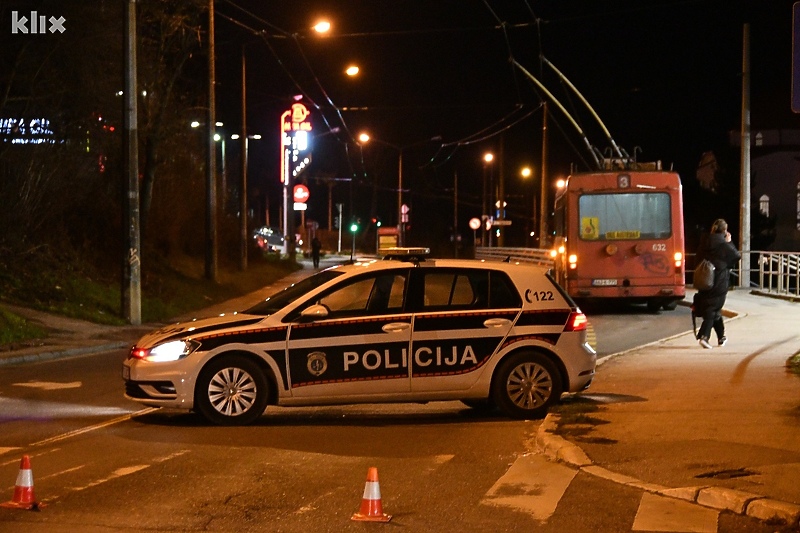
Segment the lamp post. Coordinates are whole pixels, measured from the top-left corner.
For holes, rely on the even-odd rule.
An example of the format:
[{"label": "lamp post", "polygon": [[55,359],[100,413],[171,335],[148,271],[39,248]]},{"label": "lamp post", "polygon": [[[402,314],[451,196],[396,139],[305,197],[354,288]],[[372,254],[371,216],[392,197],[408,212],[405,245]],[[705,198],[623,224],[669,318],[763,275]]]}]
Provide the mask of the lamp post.
[{"label": "lamp post", "polygon": [[490,165],[494,158],[494,155],[490,152],[488,152],[483,155],[483,184],[482,207],[482,218],[483,224],[482,239],[481,246],[488,246],[488,236],[489,230],[487,227],[488,221],[490,217],[489,212],[489,199],[487,195],[488,188],[487,177],[487,173]]},{"label": "lamp post", "polygon": [[399,146],[382,140],[373,138],[368,133],[361,133],[358,137],[359,142],[363,144],[372,141],[382,144],[397,150],[398,154],[398,177],[397,198],[398,246],[404,246],[405,242],[405,224],[408,211],[403,209],[403,154],[406,149],[429,142],[436,142],[441,141],[441,136],[436,136],[432,138],[403,146]]},{"label": "lamp post", "polygon": [[[532,248],[535,243],[534,237],[535,235],[535,227],[537,215],[537,198],[535,190],[532,185],[531,191],[532,203],[532,210],[529,228],[530,226],[529,234],[531,246]],[[521,169],[520,173],[523,179],[528,179],[534,174],[531,168],[526,166]]]}]

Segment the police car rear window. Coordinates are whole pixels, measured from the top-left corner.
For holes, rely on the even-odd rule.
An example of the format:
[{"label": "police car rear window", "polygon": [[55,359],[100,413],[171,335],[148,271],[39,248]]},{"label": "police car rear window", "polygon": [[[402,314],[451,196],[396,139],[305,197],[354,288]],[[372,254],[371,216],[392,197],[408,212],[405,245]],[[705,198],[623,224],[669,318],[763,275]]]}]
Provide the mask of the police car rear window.
[{"label": "police car rear window", "polygon": [[438,269],[424,273],[423,290],[423,307],[428,310],[484,309],[491,308],[506,308],[521,307],[521,302],[519,295],[506,275],[502,272],[476,269],[452,270]]}]

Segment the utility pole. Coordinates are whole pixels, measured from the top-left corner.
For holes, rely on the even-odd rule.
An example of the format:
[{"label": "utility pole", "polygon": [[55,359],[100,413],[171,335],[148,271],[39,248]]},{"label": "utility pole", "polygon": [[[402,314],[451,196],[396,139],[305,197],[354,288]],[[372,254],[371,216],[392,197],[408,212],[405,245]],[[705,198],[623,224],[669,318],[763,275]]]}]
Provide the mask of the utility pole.
[{"label": "utility pole", "polygon": [[124,124],[123,163],[127,178],[123,189],[126,194],[123,200],[124,220],[127,230],[123,237],[126,242],[123,264],[123,277],[121,291],[123,317],[132,325],[141,325],[141,279],[139,194],[137,98],[138,94],[136,45],[137,41],[136,12],[136,0],[128,0],[125,18],[124,46],[125,54]]},{"label": "utility pole", "polygon": [[549,211],[548,204],[547,155],[547,118],[548,114],[547,107],[547,102],[543,102],[542,150],[541,177],[540,207],[539,214],[540,215],[539,228],[539,248],[544,250],[548,246],[547,223],[547,215]]},{"label": "utility pole", "polygon": [[206,190],[207,200],[206,223],[205,270],[205,277],[213,282],[217,282],[217,202],[216,179],[216,148],[214,138],[214,131],[216,122],[215,101],[215,45],[214,0],[209,0],[208,29],[208,108],[206,140],[207,153],[206,162]]},{"label": "utility pole", "polygon": [[742,104],[741,147],[740,226],[740,248],[742,252],[741,267],[739,279],[739,287],[748,289],[750,281],[750,253],[751,243],[750,236],[751,232],[750,203],[751,190],[750,185],[750,140],[751,136],[750,123],[750,75],[749,24],[744,24],[743,31]]},{"label": "utility pole", "polygon": [[457,171],[454,171],[454,190],[453,199],[454,203],[453,212],[453,233],[454,253],[454,257],[458,259],[458,178]]},{"label": "utility pole", "polygon": [[242,45],[241,58],[241,82],[242,86],[241,101],[241,130],[240,134],[241,152],[240,214],[240,270],[245,271],[248,266],[248,234],[247,229],[248,225],[247,180],[248,150],[248,144],[246,118],[246,62],[245,45]]},{"label": "utility pole", "polygon": [[[500,140],[498,170],[499,181],[498,188],[498,199],[497,203],[498,211],[498,220],[502,221],[505,220],[505,190],[504,183],[505,179],[504,172],[504,135],[500,135]],[[502,223],[498,226],[497,237],[497,247],[504,247],[505,227]]]}]

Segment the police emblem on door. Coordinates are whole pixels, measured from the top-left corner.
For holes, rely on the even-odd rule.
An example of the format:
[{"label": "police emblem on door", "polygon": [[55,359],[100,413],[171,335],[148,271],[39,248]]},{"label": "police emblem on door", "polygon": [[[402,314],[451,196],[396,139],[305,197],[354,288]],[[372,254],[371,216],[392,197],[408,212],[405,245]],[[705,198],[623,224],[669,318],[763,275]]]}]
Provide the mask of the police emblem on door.
[{"label": "police emblem on door", "polygon": [[318,377],[322,375],[327,369],[328,364],[327,363],[326,354],[322,352],[313,352],[307,355],[307,368],[310,374]]}]

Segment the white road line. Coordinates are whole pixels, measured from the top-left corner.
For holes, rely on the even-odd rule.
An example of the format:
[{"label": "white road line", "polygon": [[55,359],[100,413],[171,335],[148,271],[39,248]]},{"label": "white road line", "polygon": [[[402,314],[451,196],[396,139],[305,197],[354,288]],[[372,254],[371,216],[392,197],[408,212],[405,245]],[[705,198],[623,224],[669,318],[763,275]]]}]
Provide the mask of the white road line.
[{"label": "white road line", "polygon": [[52,478],[61,475],[73,472],[82,469],[87,465],[80,465],[75,467],[71,468],[44,476],[35,478],[39,481]]},{"label": "white road line", "polygon": [[664,497],[644,492],[631,531],[651,531],[679,533],[716,533],[718,529],[718,521],[719,511],[672,498]]},{"label": "white road line", "polygon": [[541,454],[528,454],[517,459],[508,470],[494,485],[486,494],[481,503],[488,505],[508,507],[530,514],[534,518],[541,521],[547,520],[555,511],[558,503],[575,476],[577,471],[560,464],[551,462]]},{"label": "white road line", "polygon": [[136,416],[148,414],[155,411],[160,408],[147,408],[126,415],[90,426],[78,429],[59,435],[52,437],[30,444],[30,447],[50,444],[99,429],[113,425],[122,422],[126,421]]},{"label": "white road line", "polygon": [[14,450],[18,450],[20,448],[18,447],[0,447],[0,455],[4,455],[4,454]]},{"label": "white road line", "polygon": [[[39,453],[35,454],[26,454],[32,459],[60,450],[60,448],[55,448],[43,451]],[[15,459],[1,463],[0,462],[0,466],[7,466],[11,464],[19,463],[20,459]],[[14,449],[20,449],[18,448],[11,448]]]},{"label": "white road line", "polygon": [[70,490],[75,491],[79,491],[96,486],[111,480],[128,475],[132,474],[145,469],[152,465],[138,465],[120,468],[116,470],[110,475],[108,477],[91,482],[85,486],[77,487],[71,487]]}]

